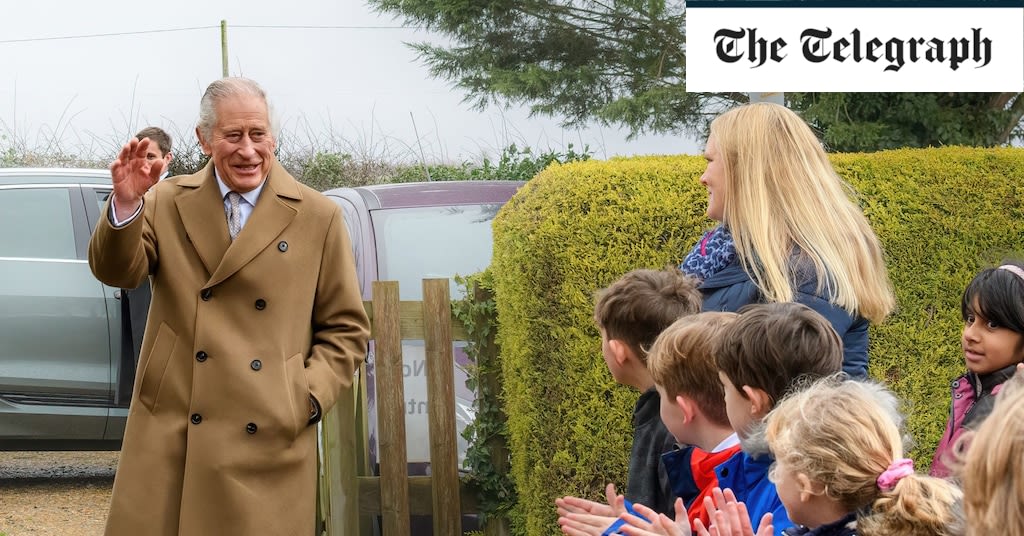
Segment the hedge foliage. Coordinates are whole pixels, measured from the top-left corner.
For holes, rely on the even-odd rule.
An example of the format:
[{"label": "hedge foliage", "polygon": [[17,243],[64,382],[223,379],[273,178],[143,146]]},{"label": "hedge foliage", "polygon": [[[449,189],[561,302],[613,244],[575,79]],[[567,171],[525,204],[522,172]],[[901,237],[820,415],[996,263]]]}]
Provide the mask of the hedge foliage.
[{"label": "hedge foliage", "polygon": [[[706,191],[697,181],[706,164],[699,156],[632,158],[553,165],[529,182],[501,211],[494,223],[494,276],[513,474],[520,495],[515,530],[519,534],[552,534],[558,530],[553,499],[566,493],[600,499],[606,481],[624,485],[631,437],[631,414],[638,392],[615,384],[600,356],[600,339],[592,320],[593,294],[631,269],[678,263],[711,222],[705,217]],[[851,186],[883,244],[899,308],[885,323],[871,329],[870,374],[885,381],[909,402],[909,430],[918,444],[912,454],[921,468],[927,466],[948,414],[950,380],[962,372],[959,301],[962,290],[979,269],[1020,253],[1024,245],[1024,149],[978,149],[954,147],[831,156],[836,170]]]}]

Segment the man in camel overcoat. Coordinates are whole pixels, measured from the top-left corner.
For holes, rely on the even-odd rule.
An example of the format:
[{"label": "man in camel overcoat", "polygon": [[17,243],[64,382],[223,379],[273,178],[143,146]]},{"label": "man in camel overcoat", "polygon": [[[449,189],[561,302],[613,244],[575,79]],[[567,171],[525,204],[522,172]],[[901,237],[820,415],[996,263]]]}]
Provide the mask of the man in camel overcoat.
[{"label": "man in camel overcoat", "polygon": [[319,193],[295,181],[274,158],[275,139],[265,92],[251,79],[227,78],[211,83],[201,100],[197,136],[210,162],[200,173],[158,181],[164,163],[145,159],[149,140],[129,140],[111,166],[114,192],[89,244],[89,264],[97,278],[113,287],[132,288],[151,275],[153,295],[106,527],[107,536],[149,536],[308,535],[314,532],[317,467],[316,423],[350,384],[367,348],[368,327],[355,272],[351,247],[340,208]]}]

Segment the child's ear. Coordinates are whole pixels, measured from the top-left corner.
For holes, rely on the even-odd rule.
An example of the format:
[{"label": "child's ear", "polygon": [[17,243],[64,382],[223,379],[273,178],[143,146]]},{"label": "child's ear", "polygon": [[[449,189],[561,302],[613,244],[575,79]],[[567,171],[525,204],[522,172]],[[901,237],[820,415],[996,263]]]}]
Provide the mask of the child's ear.
[{"label": "child's ear", "polygon": [[824,485],[819,482],[813,481],[804,473],[798,472],[795,476],[800,489],[800,498],[801,502],[808,502],[812,497],[822,495],[824,494]]},{"label": "child's ear", "polygon": [[675,395],[674,402],[683,414],[686,423],[692,422],[696,413],[697,407],[694,401],[682,395]]},{"label": "child's ear", "polygon": [[764,390],[747,385],[743,385],[742,390],[751,404],[751,414],[759,417],[763,417],[768,414],[772,408],[773,404],[770,396]]},{"label": "child's ear", "polygon": [[616,363],[620,366],[624,364],[631,354],[631,353],[626,344],[622,340],[616,339],[609,339],[608,346],[611,352],[612,356]]}]

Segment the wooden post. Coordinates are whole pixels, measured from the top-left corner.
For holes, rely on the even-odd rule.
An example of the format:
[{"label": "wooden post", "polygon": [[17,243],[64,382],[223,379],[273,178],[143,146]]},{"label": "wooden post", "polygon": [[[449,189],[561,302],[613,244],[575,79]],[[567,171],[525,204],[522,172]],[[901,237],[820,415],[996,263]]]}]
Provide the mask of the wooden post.
[{"label": "wooden post", "polygon": [[221,20],[221,37],[222,59],[222,77],[229,77],[228,61],[227,38],[227,27],[226,20]]},{"label": "wooden post", "polygon": [[399,283],[392,281],[373,281],[373,310],[375,329],[376,390],[378,405],[378,416],[381,495],[381,509],[384,536],[407,536],[410,532],[405,417],[404,379],[399,316]]},{"label": "wooden post", "polygon": [[423,279],[423,309],[426,364],[430,451],[432,485],[433,533],[437,535],[456,535],[461,533],[461,516],[455,418],[454,367],[452,344],[451,311],[448,279]]},{"label": "wooden post", "polygon": [[357,448],[355,422],[356,394],[359,388],[357,383],[351,388],[343,390],[334,408],[326,414],[322,422],[323,454],[323,477],[326,483],[320,487],[327,492],[321,503],[324,508],[327,534],[334,536],[358,535],[359,528],[356,459]]},{"label": "wooden post", "polygon": [[[454,374],[452,339],[465,340],[468,336],[462,324],[452,316],[447,279],[424,281],[424,301],[398,301],[398,287],[396,282],[374,282],[374,302],[363,302],[371,323],[376,366],[376,389],[378,404],[378,454],[381,477],[372,476],[368,461],[367,386],[366,367],[362,366],[352,389],[345,391],[332,411],[325,415],[322,430],[323,456],[318,506],[327,536],[354,536],[371,534],[377,517],[383,517],[383,536],[408,536],[411,514],[434,516],[434,534],[461,534],[461,514],[478,511],[477,499],[463,488],[459,479],[455,419]],[[404,378],[401,345],[403,339],[422,339],[425,345],[430,427],[431,476],[409,476],[406,453]],[[489,527],[505,520],[491,519]]]}]

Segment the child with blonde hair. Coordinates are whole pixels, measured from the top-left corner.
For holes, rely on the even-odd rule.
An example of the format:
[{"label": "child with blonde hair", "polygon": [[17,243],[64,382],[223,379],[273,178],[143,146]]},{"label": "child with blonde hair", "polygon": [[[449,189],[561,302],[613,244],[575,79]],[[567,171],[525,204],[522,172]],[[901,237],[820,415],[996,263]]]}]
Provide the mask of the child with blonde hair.
[{"label": "child with blonde hair", "polygon": [[[846,380],[839,376],[820,380],[785,397],[766,418],[765,438],[776,459],[770,475],[793,526],[784,531],[785,536],[960,536],[965,529],[960,505],[963,495],[951,482],[917,473],[910,459],[905,458],[897,401],[893,394],[878,384]],[[715,494],[714,504],[707,498],[708,508],[713,510],[711,535],[754,535],[749,518],[737,514],[745,507],[727,490]],[[679,536],[690,533],[662,515],[652,524],[635,523],[625,533],[640,536],[665,535]],[[769,534],[770,519],[762,518],[757,534]],[[701,525],[696,532],[703,536],[710,532]],[[978,534],[1004,534],[999,529]],[[978,501],[987,501],[987,497],[979,495]]]},{"label": "child with blonde hair", "polygon": [[766,435],[769,447],[777,456],[772,476],[791,520],[801,525],[787,534],[894,536],[953,536],[963,533],[963,519],[959,504],[963,494],[950,482],[916,473],[912,460],[905,457],[896,398],[890,391],[877,384],[828,378],[815,383],[785,399],[768,417]]},{"label": "child with blonde hair", "polygon": [[1024,494],[1024,376],[1018,374],[1006,382],[1005,387],[997,397],[992,413],[978,429],[971,440],[972,446],[967,452],[961,474],[964,496],[964,508],[968,523],[967,536],[977,536],[999,534],[1005,536],[1024,536],[1024,508],[1020,505]]},{"label": "child with blonde hair", "polygon": [[992,410],[994,399],[1004,382],[1014,374],[1017,365],[1024,361],[1024,265],[1017,263],[1006,263],[998,267],[982,270],[965,289],[961,302],[961,310],[964,323],[961,341],[967,372],[953,381],[951,387],[951,410],[945,433],[940,441],[933,458],[930,475],[944,477],[950,476],[949,463],[967,446],[967,442],[958,440],[965,430],[977,428]]}]

